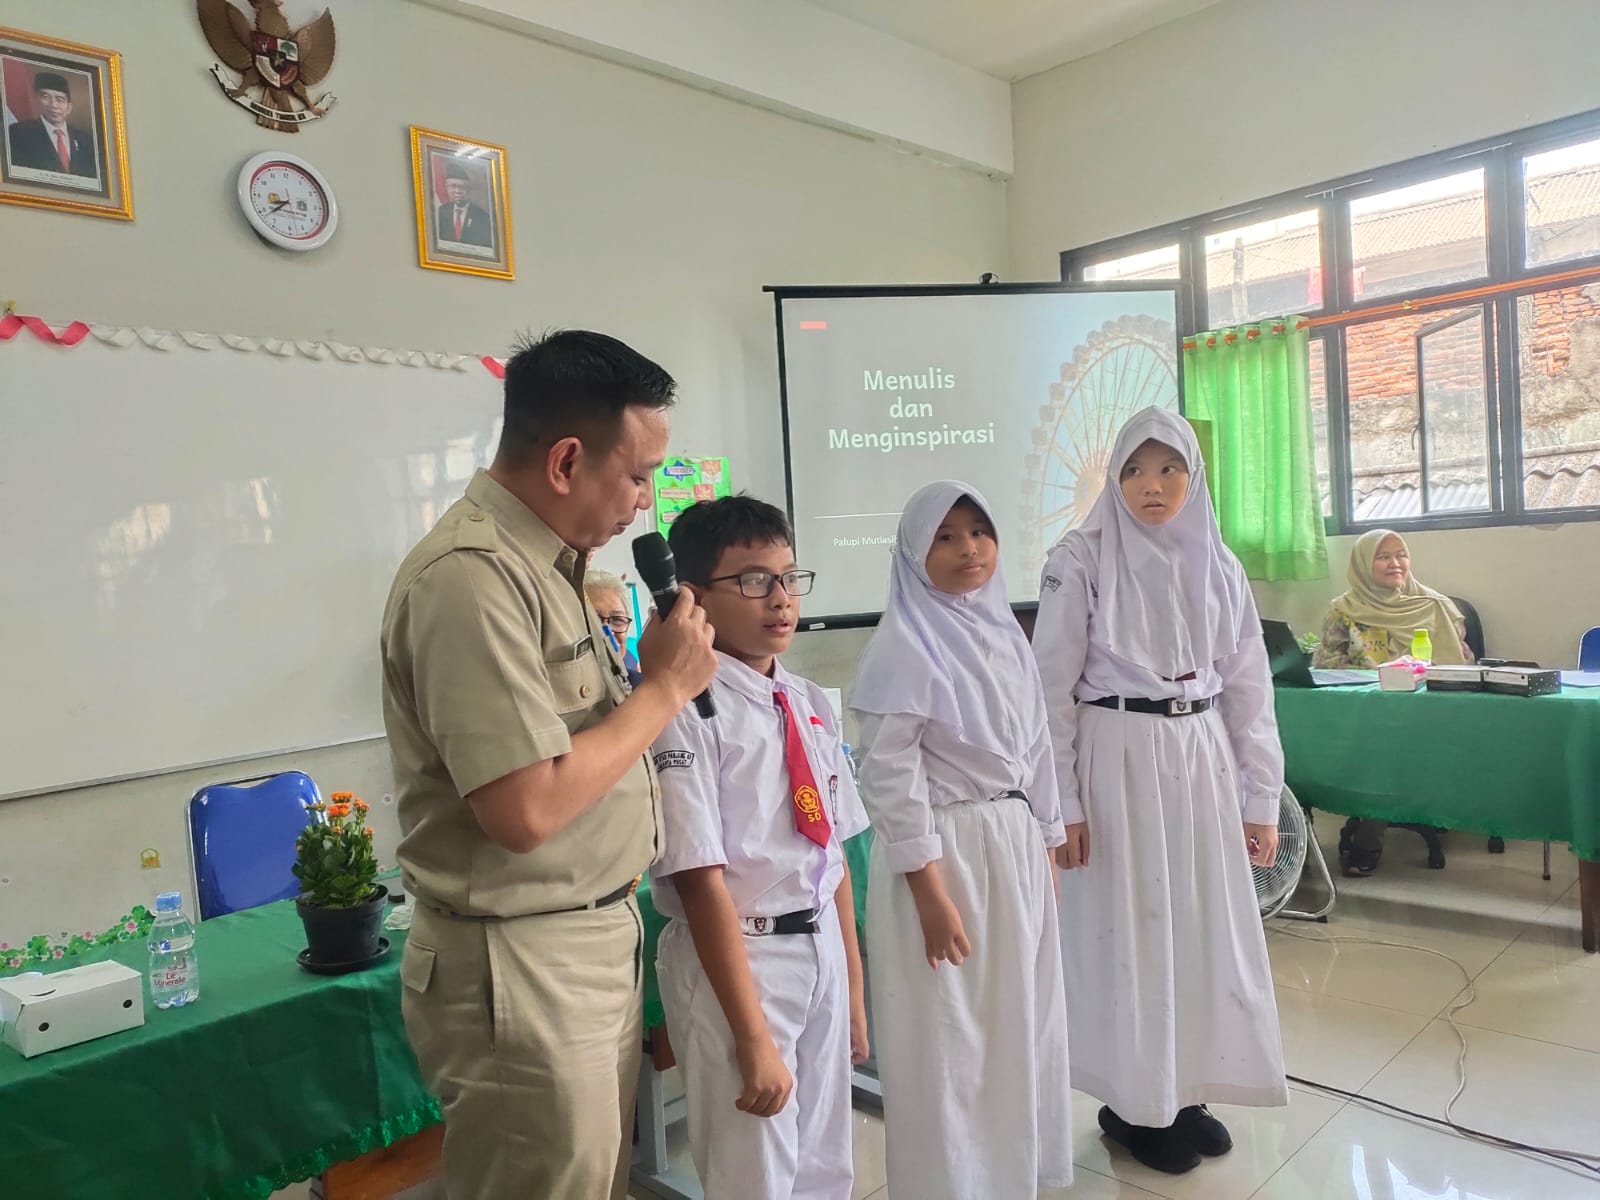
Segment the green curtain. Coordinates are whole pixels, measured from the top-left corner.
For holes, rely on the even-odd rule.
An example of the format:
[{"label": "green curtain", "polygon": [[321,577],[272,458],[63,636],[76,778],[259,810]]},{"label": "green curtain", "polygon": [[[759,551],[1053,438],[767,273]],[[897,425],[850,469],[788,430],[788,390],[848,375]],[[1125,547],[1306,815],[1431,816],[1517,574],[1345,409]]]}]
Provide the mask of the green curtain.
[{"label": "green curtain", "polygon": [[1311,580],[1329,577],[1325,529],[1317,483],[1309,388],[1309,336],[1304,318],[1288,317],[1203,333],[1185,340],[1182,353],[1185,415],[1194,423],[1206,452],[1210,488],[1225,542],[1240,557],[1249,578],[1263,580]]}]

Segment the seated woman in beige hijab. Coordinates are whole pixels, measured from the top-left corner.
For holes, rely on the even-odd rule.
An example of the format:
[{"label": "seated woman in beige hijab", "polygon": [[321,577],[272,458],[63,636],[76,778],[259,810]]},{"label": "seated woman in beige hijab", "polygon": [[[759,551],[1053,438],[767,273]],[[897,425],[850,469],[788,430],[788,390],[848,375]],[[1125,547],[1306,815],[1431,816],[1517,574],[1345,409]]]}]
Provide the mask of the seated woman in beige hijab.
[{"label": "seated woman in beige hijab", "polygon": [[[1442,664],[1465,664],[1474,660],[1466,643],[1466,622],[1454,601],[1417,581],[1411,573],[1410,552],[1402,536],[1388,530],[1374,530],[1362,536],[1351,551],[1347,574],[1349,589],[1331,603],[1314,663],[1319,668],[1372,669],[1409,653],[1416,630],[1427,629],[1432,643],[1432,661]],[[1381,858],[1386,821],[1352,818],[1340,840],[1345,875],[1360,876],[1372,874]]]}]

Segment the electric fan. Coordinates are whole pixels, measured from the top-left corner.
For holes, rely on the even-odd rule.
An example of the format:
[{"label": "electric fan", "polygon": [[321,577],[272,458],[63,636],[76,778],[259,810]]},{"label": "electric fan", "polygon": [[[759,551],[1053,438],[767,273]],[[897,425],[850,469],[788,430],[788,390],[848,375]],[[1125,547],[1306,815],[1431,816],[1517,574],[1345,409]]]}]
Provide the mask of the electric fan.
[{"label": "electric fan", "polygon": [[[1276,916],[1306,920],[1322,920],[1333,909],[1335,898],[1334,882],[1321,849],[1314,837],[1307,814],[1290,789],[1285,785],[1280,799],[1278,854],[1270,868],[1253,868],[1255,888],[1263,921]],[[1298,886],[1309,859],[1329,893],[1326,904],[1316,912],[1288,911],[1285,907]]]}]

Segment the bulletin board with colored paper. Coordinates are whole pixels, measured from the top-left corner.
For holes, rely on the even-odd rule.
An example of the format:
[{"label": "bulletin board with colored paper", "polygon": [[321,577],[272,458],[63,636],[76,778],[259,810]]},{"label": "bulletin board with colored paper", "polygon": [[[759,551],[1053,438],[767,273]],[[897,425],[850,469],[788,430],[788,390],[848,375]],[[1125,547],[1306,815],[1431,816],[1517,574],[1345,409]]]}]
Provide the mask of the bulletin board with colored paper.
[{"label": "bulletin board with colored paper", "polygon": [[697,502],[731,496],[729,461],[726,457],[679,457],[670,457],[655,471],[654,486],[657,530],[664,536],[680,512]]}]

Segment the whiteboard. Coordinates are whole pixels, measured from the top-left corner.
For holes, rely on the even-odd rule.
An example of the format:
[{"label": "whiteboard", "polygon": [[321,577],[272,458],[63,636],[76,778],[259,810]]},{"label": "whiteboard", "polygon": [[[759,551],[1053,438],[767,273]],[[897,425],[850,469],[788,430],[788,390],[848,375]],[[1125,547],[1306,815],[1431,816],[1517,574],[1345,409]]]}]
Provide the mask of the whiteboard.
[{"label": "whiteboard", "polygon": [[23,334],[0,345],[0,798],[146,773],[381,736],[379,624],[387,591],[398,563],[490,457],[499,433],[500,383],[475,360],[460,370],[214,349],[115,347],[90,339],[69,350]]}]

